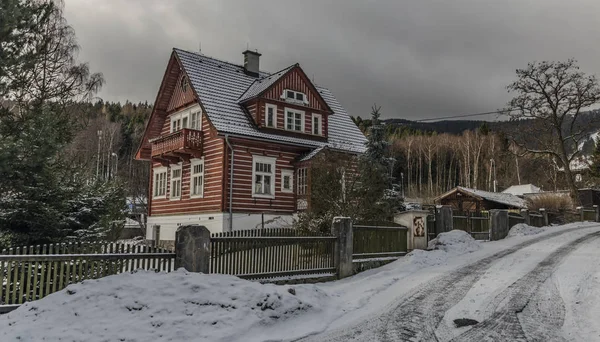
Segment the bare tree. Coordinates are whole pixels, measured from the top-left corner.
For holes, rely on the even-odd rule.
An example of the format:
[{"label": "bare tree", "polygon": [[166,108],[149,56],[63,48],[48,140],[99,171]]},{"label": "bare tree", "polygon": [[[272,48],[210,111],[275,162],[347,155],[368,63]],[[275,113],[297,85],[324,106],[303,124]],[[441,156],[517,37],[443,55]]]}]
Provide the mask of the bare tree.
[{"label": "bare tree", "polygon": [[532,123],[523,140],[514,140],[529,153],[546,155],[557,159],[563,167],[566,178],[573,200],[578,203],[578,194],[569,163],[578,155],[577,146],[580,140],[585,137],[585,127],[578,122],[578,118],[582,110],[595,104],[600,101],[600,88],[595,76],[582,74],[575,60],[571,59],[565,62],[537,62],[529,63],[527,68],[516,70],[517,80],[507,87],[508,91],[516,95],[509,103],[511,120],[531,119]]}]

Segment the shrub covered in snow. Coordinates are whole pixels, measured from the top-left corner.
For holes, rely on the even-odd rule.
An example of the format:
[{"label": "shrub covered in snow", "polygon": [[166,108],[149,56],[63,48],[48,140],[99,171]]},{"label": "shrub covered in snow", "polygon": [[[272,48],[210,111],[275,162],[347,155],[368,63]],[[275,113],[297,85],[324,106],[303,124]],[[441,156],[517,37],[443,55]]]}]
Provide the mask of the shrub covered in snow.
[{"label": "shrub covered in snow", "polygon": [[441,233],[434,239],[429,242],[428,247],[429,250],[442,250],[449,253],[455,253],[462,254],[472,252],[480,249],[481,247],[480,243],[473,239],[471,235],[464,231],[460,230],[453,230],[449,232]]},{"label": "shrub covered in snow", "polygon": [[35,302],[28,303],[6,315],[0,316],[0,341],[129,341],[231,341],[244,340],[244,333],[254,327],[265,327],[298,315],[313,314],[327,303],[327,295],[313,285],[283,286],[246,281],[233,276],[189,273],[182,269],[169,274],[142,271],[111,276],[96,280],[87,280]]},{"label": "shrub covered in snow", "polygon": [[510,230],[507,236],[508,237],[525,236],[538,234],[544,232],[545,228],[534,227],[523,223],[522,223],[514,225]]}]

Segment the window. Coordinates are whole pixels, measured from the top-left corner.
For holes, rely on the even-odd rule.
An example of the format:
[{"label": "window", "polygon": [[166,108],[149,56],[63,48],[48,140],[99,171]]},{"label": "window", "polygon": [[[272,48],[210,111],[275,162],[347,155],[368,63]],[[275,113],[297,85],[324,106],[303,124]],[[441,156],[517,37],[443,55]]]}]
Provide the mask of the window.
[{"label": "window", "polygon": [[166,193],[167,169],[164,167],[154,168],[153,189],[153,198],[166,198]]},{"label": "window", "polygon": [[284,192],[289,193],[293,193],[293,170],[282,170],[281,173],[281,191]]},{"label": "window", "polygon": [[266,106],[265,125],[267,127],[272,127],[276,128],[277,126],[277,106],[271,104],[267,104]]},{"label": "window", "polygon": [[180,199],[181,197],[182,172],[182,168],[181,164],[176,166],[172,166],[171,169],[171,181],[170,186],[171,184],[170,193],[170,199]]},{"label": "window", "polygon": [[307,168],[301,168],[297,170],[297,184],[298,190],[297,194],[300,195],[306,195],[307,193],[308,182],[307,175]]},{"label": "window", "polygon": [[274,198],[275,192],[274,180],[275,170],[275,158],[258,156],[253,156],[253,180],[254,180],[252,193],[253,197],[261,197]]},{"label": "window", "polygon": [[196,111],[191,113],[190,126],[191,129],[200,130],[201,130],[201,119],[202,119],[200,111]]},{"label": "window", "polygon": [[299,132],[304,132],[304,112],[287,108],[285,109],[286,117],[286,130],[298,131]]},{"label": "window", "polygon": [[191,159],[191,172],[190,197],[194,198],[203,197],[204,183],[204,159]]},{"label": "window", "polygon": [[188,81],[187,77],[183,76],[185,77],[182,77],[181,82],[181,88],[183,92],[186,92],[188,88]]},{"label": "window", "polygon": [[185,128],[189,128],[199,130],[201,130],[201,125],[202,113],[198,105],[184,110],[170,115],[171,126],[170,127],[170,132],[173,133]]},{"label": "window", "polygon": [[313,112],[312,117],[312,134],[317,135],[322,135],[322,116],[319,114],[314,114]]},{"label": "window", "polygon": [[295,91],[293,90],[285,89],[281,97],[283,99],[288,102],[291,102],[301,104],[308,104],[307,98],[305,94],[301,92]]}]

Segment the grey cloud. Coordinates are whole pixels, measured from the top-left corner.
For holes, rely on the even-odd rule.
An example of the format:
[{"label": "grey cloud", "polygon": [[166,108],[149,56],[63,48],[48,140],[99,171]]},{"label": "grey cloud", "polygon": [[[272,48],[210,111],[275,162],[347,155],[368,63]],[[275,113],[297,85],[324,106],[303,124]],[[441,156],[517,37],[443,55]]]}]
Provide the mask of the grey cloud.
[{"label": "grey cloud", "polygon": [[536,0],[370,1],[353,0],[327,1],[306,0],[300,1],[223,1],[105,0],[100,7],[85,0],[66,0],[66,16],[76,31],[82,48],[81,58],[106,75],[107,84],[100,95],[107,100],[154,101],[172,46],[196,51],[201,41],[204,54],[235,62],[242,62],[241,52],[249,45],[262,53],[261,68],[274,72],[298,61],[317,84],[330,88],[352,115],[368,116],[372,103],[382,105],[384,117],[427,118],[494,110],[503,106],[509,98],[504,88],[514,78],[514,70],[533,60],[558,60],[573,57],[579,59],[583,72],[600,73],[600,45],[596,43],[600,30],[595,17],[600,11],[598,0]]}]

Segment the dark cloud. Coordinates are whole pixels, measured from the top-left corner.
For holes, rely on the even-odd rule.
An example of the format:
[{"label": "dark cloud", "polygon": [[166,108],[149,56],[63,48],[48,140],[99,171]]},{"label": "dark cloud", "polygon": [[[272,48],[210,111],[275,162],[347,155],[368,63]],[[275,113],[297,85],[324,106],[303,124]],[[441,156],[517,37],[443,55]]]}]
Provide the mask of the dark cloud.
[{"label": "dark cloud", "polygon": [[100,95],[107,100],[154,101],[172,46],[195,51],[201,42],[204,54],[239,63],[243,60],[241,53],[247,45],[262,52],[261,68],[274,72],[298,61],[317,84],[329,87],[352,115],[367,116],[373,103],[381,104],[385,116],[415,119],[488,111],[502,107],[509,99],[504,87],[514,78],[514,70],[533,60],[559,60],[576,57],[584,72],[600,74],[600,27],[596,17],[600,10],[600,0],[503,0],[453,0],[375,1],[353,0],[327,1],[307,0],[285,1],[109,0],[96,1],[66,0],[66,17],[77,33],[82,49],[80,59],[90,62],[92,69],[104,72],[107,83]]}]

